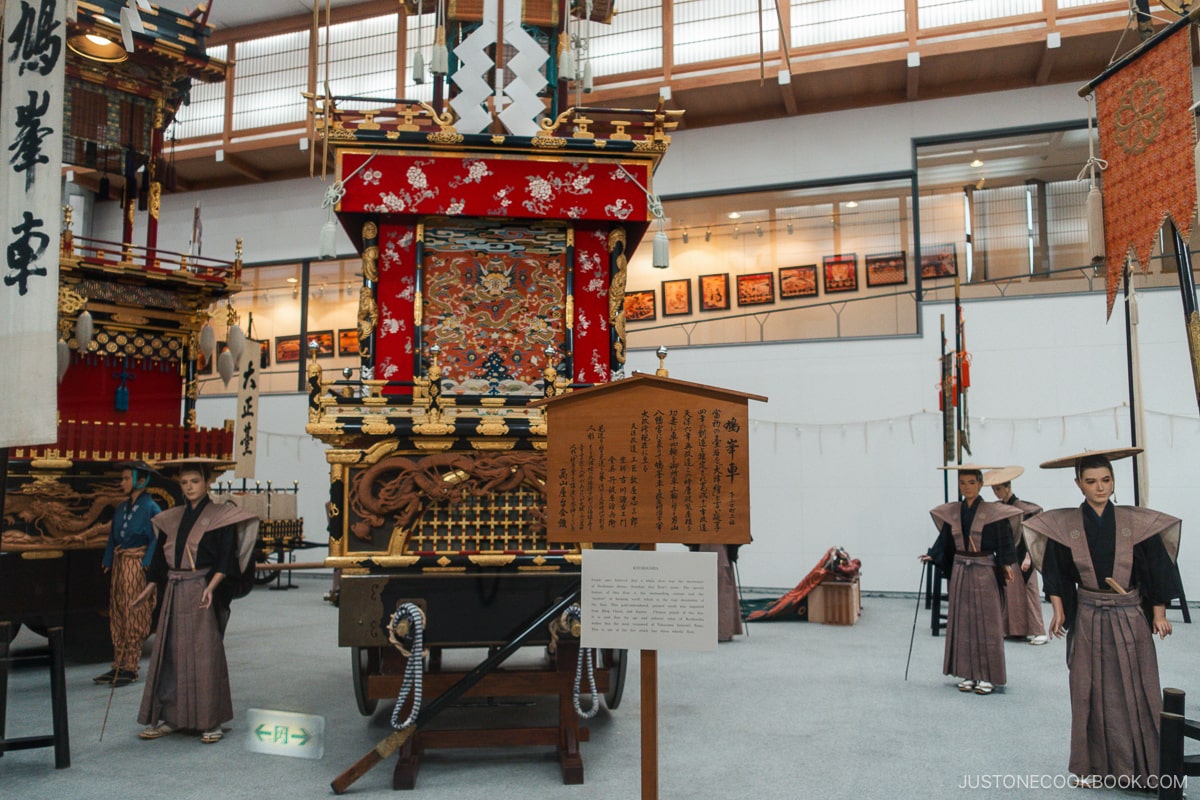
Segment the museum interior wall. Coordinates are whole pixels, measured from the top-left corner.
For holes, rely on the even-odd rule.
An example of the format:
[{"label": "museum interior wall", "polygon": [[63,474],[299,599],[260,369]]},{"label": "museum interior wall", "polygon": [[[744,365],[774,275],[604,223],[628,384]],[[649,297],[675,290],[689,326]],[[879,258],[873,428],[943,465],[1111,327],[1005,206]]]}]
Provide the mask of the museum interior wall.
[{"label": "museum interior wall", "polygon": [[[790,587],[830,545],[842,545],[864,562],[863,585],[867,590],[912,591],[919,569],[915,558],[934,538],[926,510],[942,500],[940,421],[937,399],[940,318],[952,325],[952,280],[933,272],[918,295],[916,280],[930,246],[952,244],[960,279],[977,283],[984,270],[969,275],[958,190],[920,194],[921,252],[917,254],[911,182],[916,167],[913,140],[1063,123],[1077,127],[1088,111],[1072,84],[678,132],[653,186],[666,200],[672,267],[651,269],[648,241],[630,263],[628,290],[653,292],[654,318],[630,322],[630,369],[656,368],[653,348],[668,345],[670,375],[768,395],[771,403],[752,405],[753,545],[743,550],[741,578],[746,586]],[[1055,455],[1129,441],[1123,309],[1105,325],[1101,282],[1078,267],[1070,279],[1025,280],[1017,293],[998,280],[1025,270],[1023,244],[988,249],[987,284],[967,286],[964,313],[972,356],[971,459],[1027,466],[1016,493],[1047,507],[1077,503],[1077,493],[1065,473],[1039,473],[1035,463]],[[262,398],[260,481],[301,482],[300,508],[310,541],[322,539],[327,468],[319,445],[303,433],[306,404],[299,389],[301,319],[308,335],[320,333],[320,363],[329,371],[358,365],[343,331],[353,329],[358,263],[340,228],[336,248],[346,258],[315,262],[324,185],[317,179],[267,183],[250,188],[195,192],[164,198],[160,234],[165,240],[190,240],[196,202],[202,208],[204,253],[231,253],[235,236],[245,239],[246,281],[234,303],[240,314],[253,313],[253,337],[263,341],[268,394]],[[1187,488],[1200,482],[1192,454],[1200,440],[1177,292],[1154,264],[1149,278],[1140,277],[1142,362],[1152,506],[1187,519],[1197,508]],[[789,186],[762,217],[696,227],[700,208],[736,206],[731,194]],[[215,376],[207,376],[199,406],[199,422],[211,426],[232,415],[234,399]],[[101,203],[89,223],[104,239],[120,229],[119,210]],[[854,291],[828,293],[847,273],[826,258],[854,254]],[[976,198],[1022,205],[1016,188],[984,187]],[[1080,267],[1078,236],[1055,250],[1055,263]],[[1200,586],[1200,561],[1179,556],[1185,587]],[[664,291],[678,291],[685,280],[687,305],[664,315]],[[706,276],[725,276],[725,299],[701,293]],[[1132,502],[1127,466],[1118,468],[1118,500]],[[903,253],[903,282],[892,282],[899,266],[881,257]],[[813,266],[816,296],[804,296],[806,282]],[[842,196],[860,198],[852,211]]]}]

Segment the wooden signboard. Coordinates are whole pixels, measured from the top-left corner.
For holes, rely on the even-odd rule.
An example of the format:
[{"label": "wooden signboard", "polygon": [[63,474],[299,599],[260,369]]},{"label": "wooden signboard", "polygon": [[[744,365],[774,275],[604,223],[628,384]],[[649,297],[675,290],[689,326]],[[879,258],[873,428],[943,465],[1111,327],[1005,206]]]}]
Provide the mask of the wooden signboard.
[{"label": "wooden signboard", "polygon": [[750,542],[748,400],[766,401],[764,397],[656,376],[636,374],[631,378],[546,400],[548,436],[547,463],[547,527],[551,541],[628,543],[743,544]]}]

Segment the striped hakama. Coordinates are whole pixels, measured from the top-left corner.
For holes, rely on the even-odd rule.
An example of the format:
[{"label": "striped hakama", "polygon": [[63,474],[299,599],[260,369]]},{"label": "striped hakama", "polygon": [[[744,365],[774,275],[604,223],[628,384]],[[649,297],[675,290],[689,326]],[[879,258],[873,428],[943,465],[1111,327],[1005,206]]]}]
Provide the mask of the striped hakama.
[{"label": "striped hakama", "polygon": [[985,681],[999,685],[1007,683],[1003,645],[1003,614],[1001,594],[997,585],[994,561],[991,555],[971,555],[956,553],[950,581],[943,673],[977,681]]}]

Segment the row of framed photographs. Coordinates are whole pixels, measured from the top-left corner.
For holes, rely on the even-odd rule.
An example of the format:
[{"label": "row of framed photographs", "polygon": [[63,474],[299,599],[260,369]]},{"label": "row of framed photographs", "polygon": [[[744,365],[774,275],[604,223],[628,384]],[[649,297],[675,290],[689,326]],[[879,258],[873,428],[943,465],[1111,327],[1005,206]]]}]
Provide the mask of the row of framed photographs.
[{"label": "row of framed photographs", "polygon": [[[316,355],[318,359],[355,355],[359,354],[358,332],[356,328],[336,330],[336,338],[333,330],[311,331],[307,334],[308,341],[317,343]],[[299,334],[275,337],[273,349],[271,340],[263,340],[258,342],[260,349],[260,368],[265,369],[271,366],[273,354],[275,364],[296,363],[307,357],[301,347],[301,338]],[[208,359],[201,356],[197,362],[197,373],[201,375],[213,374],[215,358]],[[215,353],[219,354],[227,347],[224,341],[217,343]]]},{"label": "row of framed photographs", "polygon": [[[907,280],[907,259],[904,251],[864,256],[866,286],[870,288],[906,284]],[[822,269],[825,294],[858,291],[858,255],[851,253],[823,257]],[[779,300],[819,296],[818,265],[812,265],[778,268]],[[775,304],[775,273],[760,272],[736,276],[736,299],[739,307]],[[730,310],[729,273],[699,275],[699,310],[703,312]],[[922,278],[926,280],[954,276],[957,272],[956,245],[948,244],[922,248],[921,265]],[[692,278],[662,281],[662,313],[664,317],[692,315]],[[626,318],[630,321],[656,320],[655,290],[628,291],[625,296]]]}]

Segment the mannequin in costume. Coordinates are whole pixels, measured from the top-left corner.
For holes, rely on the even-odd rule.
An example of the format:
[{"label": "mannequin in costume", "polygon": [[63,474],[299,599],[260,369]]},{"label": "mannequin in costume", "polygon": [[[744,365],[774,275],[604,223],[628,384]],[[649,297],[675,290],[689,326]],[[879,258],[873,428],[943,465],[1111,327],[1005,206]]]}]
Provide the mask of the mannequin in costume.
[{"label": "mannequin in costume", "polygon": [[1136,454],[1140,447],[1087,453],[1043,463],[1042,468],[1075,467],[1076,483],[1086,499],[1079,507],[1044,512],[1027,523],[1028,544],[1035,564],[1040,570],[1054,611],[1049,632],[1056,637],[1066,636],[1072,716],[1069,770],[1086,786],[1105,776],[1125,776],[1132,781],[1158,774],[1158,728],[1161,709],[1161,692],[1153,634],[1165,639],[1173,631],[1164,611],[1167,603],[1179,593],[1173,564],[1178,548],[1181,520],[1149,509],[1113,505],[1110,499],[1115,485],[1110,460]]},{"label": "mannequin in costume", "polygon": [[154,471],[142,461],[121,463],[121,491],[128,499],[117,505],[102,561],[103,570],[110,575],[110,630],[114,651],[112,667],[108,672],[93,678],[95,683],[124,687],[137,680],[143,644],[150,634],[154,604],[153,589],[145,602],[135,605],[135,601],[147,587],[146,572],[154,558],[157,542],[150,520],[162,510],[145,490]]},{"label": "mannequin in costume", "polygon": [[[1049,641],[1042,616],[1042,603],[1037,573],[1034,569],[1023,536],[1016,543],[1019,568],[1013,581],[1005,584],[1005,637],[1027,639],[1031,645],[1044,645]],[[1025,521],[1043,511],[1041,506],[1018,499],[1012,490],[1011,481],[1023,474],[1023,467],[1011,466],[983,473],[983,485],[990,487],[998,502],[1018,508],[1022,511]]]},{"label": "mannequin in costume", "polygon": [[1011,506],[983,501],[980,496],[983,466],[962,465],[948,468],[957,470],[959,490],[963,500],[936,506],[930,513],[940,534],[934,544],[919,560],[936,564],[950,577],[943,673],[963,677],[957,688],[961,691],[986,695],[1007,682],[1003,645],[1002,584],[1013,580],[1013,565],[1017,560],[1015,544],[1020,535],[1021,511]]},{"label": "mannequin in costume", "polygon": [[[200,731],[202,743],[215,743],[223,737],[222,725],[234,717],[223,640],[234,586],[249,562],[257,536],[258,518],[234,505],[213,502],[207,493],[210,480],[209,465],[193,461],[180,465],[179,482],[186,502],[156,516],[152,522],[158,534],[158,549],[149,577],[165,583],[157,637],[151,658],[138,719],[145,727],[138,736],[150,740],[178,730]],[[149,598],[149,588],[140,599]]]}]

